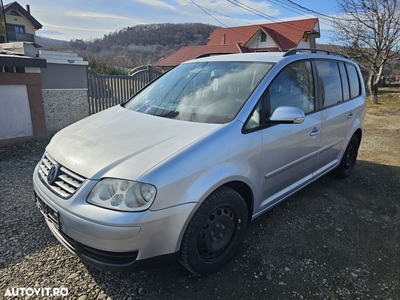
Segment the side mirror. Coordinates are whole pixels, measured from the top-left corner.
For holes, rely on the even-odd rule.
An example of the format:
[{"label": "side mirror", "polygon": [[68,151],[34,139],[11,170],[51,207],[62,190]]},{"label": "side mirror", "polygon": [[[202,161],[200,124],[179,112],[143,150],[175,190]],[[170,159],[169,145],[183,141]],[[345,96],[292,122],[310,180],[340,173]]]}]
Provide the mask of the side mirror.
[{"label": "side mirror", "polygon": [[287,106],[280,106],[275,109],[269,119],[273,123],[281,123],[298,124],[302,123],[305,119],[305,115],[303,111],[300,109],[295,107]]}]

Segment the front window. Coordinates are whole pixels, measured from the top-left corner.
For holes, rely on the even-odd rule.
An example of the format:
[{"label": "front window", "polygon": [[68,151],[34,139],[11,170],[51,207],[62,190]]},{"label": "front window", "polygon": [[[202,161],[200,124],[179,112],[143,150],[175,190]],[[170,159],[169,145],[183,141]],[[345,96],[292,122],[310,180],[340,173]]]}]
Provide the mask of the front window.
[{"label": "front window", "polygon": [[312,66],[310,61],[298,61],[286,66],[274,79],[265,92],[263,96],[254,109],[245,126],[245,130],[253,130],[266,122],[268,118],[278,106],[288,106],[300,108],[306,115],[315,111],[315,102]]},{"label": "front window", "polygon": [[273,64],[260,62],[194,62],[180,65],[155,81],[139,93],[132,97],[125,107],[130,110],[162,117],[194,122],[215,123],[225,123],[233,120],[251,94],[271,68]]},{"label": "front window", "polygon": [[295,62],[286,67],[274,80],[268,89],[270,101],[270,107],[269,112],[272,113],[278,106],[289,106],[296,107],[304,111],[305,114],[313,112],[315,104],[314,89],[311,61],[301,61],[299,62]]}]

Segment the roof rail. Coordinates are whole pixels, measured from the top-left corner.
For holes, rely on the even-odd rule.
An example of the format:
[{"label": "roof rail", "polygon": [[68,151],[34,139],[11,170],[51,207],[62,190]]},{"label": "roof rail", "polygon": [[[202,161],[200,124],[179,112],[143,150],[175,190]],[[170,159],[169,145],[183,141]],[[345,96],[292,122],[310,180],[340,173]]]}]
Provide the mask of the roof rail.
[{"label": "roof rail", "polygon": [[324,53],[328,55],[331,55],[340,56],[348,59],[349,58],[345,55],[339,53],[326,50],[319,49],[313,48],[296,48],[288,51],[283,55],[284,57],[297,54],[299,52],[304,52],[317,53],[319,52]]},{"label": "roof rail", "polygon": [[221,55],[234,54],[236,53],[222,52],[207,52],[209,53],[204,53],[194,58],[195,59],[203,58],[204,57],[208,57],[216,55]]}]

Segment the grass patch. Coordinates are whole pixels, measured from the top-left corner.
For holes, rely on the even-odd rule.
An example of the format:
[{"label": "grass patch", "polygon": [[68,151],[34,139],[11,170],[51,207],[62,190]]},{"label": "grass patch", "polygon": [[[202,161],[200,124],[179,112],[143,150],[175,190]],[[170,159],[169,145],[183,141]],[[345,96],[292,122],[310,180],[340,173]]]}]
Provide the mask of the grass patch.
[{"label": "grass patch", "polygon": [[373,107],[383,105],[400,105],[400,86],[398,85],[394,85],[396,86],[384,87],[379,88],[378,97],[378,102],[380,103],[376,104],[372,103],[371,98],[369,95],[367,98],[367,107]]}]

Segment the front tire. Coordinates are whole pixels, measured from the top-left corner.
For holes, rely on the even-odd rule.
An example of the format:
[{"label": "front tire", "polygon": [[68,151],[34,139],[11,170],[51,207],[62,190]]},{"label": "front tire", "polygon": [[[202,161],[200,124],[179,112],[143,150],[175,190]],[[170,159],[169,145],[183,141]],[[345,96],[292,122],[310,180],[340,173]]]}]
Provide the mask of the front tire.
[{"label": "front tire", "polygon": [[190,271],[197,274],[207,274],[215,272],[232,259],[242,241],[246,231],[248,222],[248,213],[247,206],[240,194],[230,188],[224,187],[220,187],[215,191],[203,202],[190,221],[183,237],[181,245],[180,260],[181,264]]},{"label": "front tire", "polygon": [[332,171],[332,175],[339,178],[345,178],[349,176],[353,172],[354,166],[355,166],[358,153],[359,144],[359,140],[357,136],[353,135],[348,144],[346,148],[341,161],[337,168]]}]

